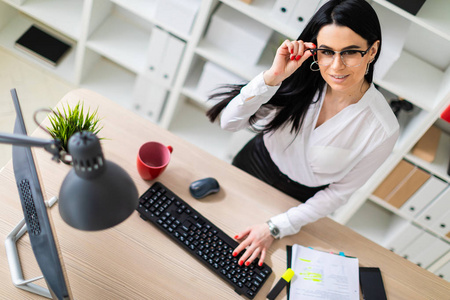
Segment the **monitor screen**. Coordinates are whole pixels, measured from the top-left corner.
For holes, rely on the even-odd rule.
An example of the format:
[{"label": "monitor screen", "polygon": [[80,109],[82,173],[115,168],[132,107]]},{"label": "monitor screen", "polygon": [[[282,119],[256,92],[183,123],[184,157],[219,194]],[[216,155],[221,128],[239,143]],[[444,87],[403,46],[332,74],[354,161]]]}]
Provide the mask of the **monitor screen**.
[{"label": "monitor screen", "polygon": [[[51,294],[54,299],[70,299],[71,295],[63,263],[59,253],[59,249],[55,237],[48,215],[38,174],[34,160],[32,151],[30,147],[18,146],[13,146],[13,167],[17,186],[32,249],[38,264]],[[17,94],[15,89],[11,89],[11,93],[16,111],[16,120],[14,130],[14,134],[18,134],[27,135],[25,124]]]}]

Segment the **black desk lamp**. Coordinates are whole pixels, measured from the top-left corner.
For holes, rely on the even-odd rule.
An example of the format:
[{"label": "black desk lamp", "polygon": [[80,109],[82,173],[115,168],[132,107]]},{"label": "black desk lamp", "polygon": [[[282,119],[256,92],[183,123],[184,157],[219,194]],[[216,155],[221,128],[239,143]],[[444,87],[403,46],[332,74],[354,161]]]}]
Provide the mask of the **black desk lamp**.
[{"label": "black desk lamp", "polygon": [[[13,161],[14,173],[24,214],[24,218],[8,236],[5,244],[13,282],[18,287],[53,299],[72,299],[63,264],[44,201],[38,175],[30,147],[41,147],[52,154],[54,160],[59,161],[62,156],[59,145],[59,141],[51,139],[41,139],[27,136],[22,114],[15,89],[10,92],[13,98],[17,116],[13,134],[0,133],[0,143],[13,144]],[[80,132],[73,135],[69,141],[69,150],[71,154],[74,168],[70,171],[64,180],[60,189],[59,202],[60,213],[64,221],[74,228],[88,231],[107,229],[120,223],[133,213],[138,204],[138,194],[137,189],[129,175],[119,166],[109,161],[104,159],[101,147],[98,138],[90,132]],[[39,266],[47,283],[48,290],[31,282],[41,278],[25,280],[22,274],[16,242],[28,230],[32,248]]]},{"label": "black desk lamp", "polygon": [[59,212],[64,221],[74,228],[88,231],[107,229],[120,223],[130,216],[137,207],[139,198],[137,190],[131,178],[121,167],[114,163],[104,159],[99,140],[93,133],[85,131],[74,134],[69,141],[69,151],[72,156],[73,167],[64,180],[60,189],[59,200]]}]

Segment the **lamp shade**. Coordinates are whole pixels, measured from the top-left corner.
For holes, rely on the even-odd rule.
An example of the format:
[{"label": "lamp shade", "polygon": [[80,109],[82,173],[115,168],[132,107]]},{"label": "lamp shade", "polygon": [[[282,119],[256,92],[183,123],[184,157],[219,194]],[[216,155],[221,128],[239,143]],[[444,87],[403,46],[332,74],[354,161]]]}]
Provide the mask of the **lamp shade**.
[{"label": "lamp shade", "polygon": [[100,143],[96,135],[90,132],[84,131],[75,134],[70,138],[68,148],[73,160],[73,167],[64,180],[60,189],[59,200],[59,209],[62,219],[71,226],[81,230],[91,231],[107,229],[120,223],[130,216],[137,207],[139,198],[137,188],[129,175],[121,167],[114,163],[104,159]]}]

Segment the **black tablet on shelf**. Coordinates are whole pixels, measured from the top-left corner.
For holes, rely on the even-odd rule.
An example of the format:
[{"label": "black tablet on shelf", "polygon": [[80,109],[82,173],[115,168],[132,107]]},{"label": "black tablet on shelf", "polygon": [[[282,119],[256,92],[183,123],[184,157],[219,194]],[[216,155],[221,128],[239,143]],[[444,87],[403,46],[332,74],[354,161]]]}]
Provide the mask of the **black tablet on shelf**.
[{"label": "black tablet on shelf", "polygon": [[29,53],[39,58],[53,66],[57,65],[65,54],[70,50],[71,46],[50,34],[37,27],[33,25],[16,41],[15,45],[16,47]]}]

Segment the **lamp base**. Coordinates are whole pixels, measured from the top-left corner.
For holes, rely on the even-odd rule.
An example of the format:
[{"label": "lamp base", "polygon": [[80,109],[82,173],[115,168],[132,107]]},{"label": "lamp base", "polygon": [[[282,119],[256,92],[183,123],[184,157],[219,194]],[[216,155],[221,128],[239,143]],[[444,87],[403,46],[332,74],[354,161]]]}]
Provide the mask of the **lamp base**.
[{"label": "lamp base", "polygon": [[[49,290],[32,282],[39,280],[43,278],[43,276],[38,277],[26,280],[23,275],[22,270],[20,259],[18,253],[17,242],[27,231],[27,227],[24,219],[22,219],[16,226],[8,235],[5,242],[6,251],[6,255],[8,260],[9,265],[13,284],[17,287],[32,293],[36,294],[52,299],[52,296]],[[47,201],[46,202],[47,207],[51,207],[58,200],[57,197],[54,197]]]}]

